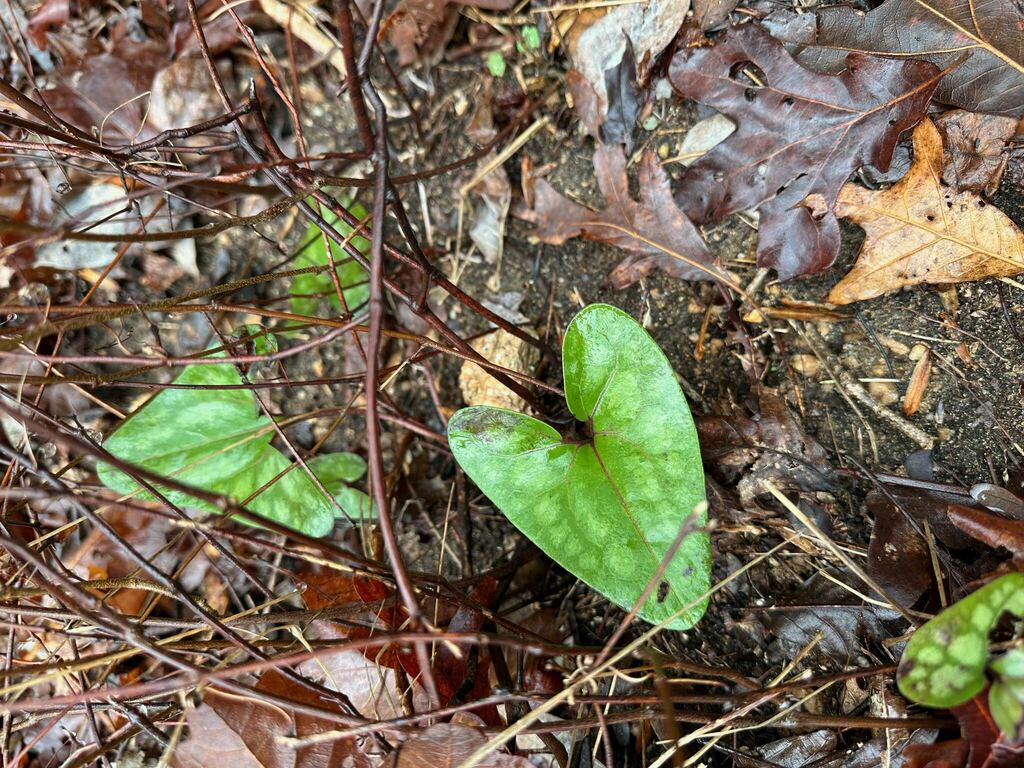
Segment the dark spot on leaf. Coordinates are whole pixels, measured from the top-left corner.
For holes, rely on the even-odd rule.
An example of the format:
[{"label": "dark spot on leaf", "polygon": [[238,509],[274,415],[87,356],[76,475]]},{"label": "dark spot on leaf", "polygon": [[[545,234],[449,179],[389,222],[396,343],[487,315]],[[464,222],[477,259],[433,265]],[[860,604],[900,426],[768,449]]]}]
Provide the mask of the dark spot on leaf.
[{"label": "dark spot on leaf", "polygon": [[664,602],[667,597],[669,589],[669,584],[667,581],[663,581],[659,584],[657,596],[657,601],[659,604]]}]

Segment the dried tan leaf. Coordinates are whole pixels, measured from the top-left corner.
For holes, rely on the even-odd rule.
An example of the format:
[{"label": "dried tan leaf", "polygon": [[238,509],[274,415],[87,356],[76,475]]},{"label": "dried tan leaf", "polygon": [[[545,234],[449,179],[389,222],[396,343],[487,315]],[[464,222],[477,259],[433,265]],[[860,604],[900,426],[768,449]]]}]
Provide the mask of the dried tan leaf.
[{"label": "dried tan leaf", "polygon": [[923,396],[928,384],[932,366],[932,352],[927,348],[916,364],[901,407],[904,415],[909,417],[915,415],[920,407]]},{"label": "dried tan leaf", "polygon": [[[466,405],[486,405],[520,411],[525,410],[525,401],[495,379],[492,373],[467,360],[460,370],[459,383]],[[497,365],[524,373],[530,373],[538,361],[539,353],[537,349],[504,330],[498,330],[473,342],[472,347],[489,361]]]},{"label": "dried tan leaf", "polygon": [[[838,215],[853,220],[865,230],[867,239],[854,267],[830,292],[828,300],[837,305],[871,298],[915,284],[956,283],[1024,272],[1024,235],[1008,217],[972,192],[959,192],[941,184],[943,162],[941,137],[931,121],[925,118],[914,130],[914,162],[907,174],[891,188],[880,191],[870,191],[849,183],[842,188],[835,211]],[[807,199],[813,209],[816,201]]]}]

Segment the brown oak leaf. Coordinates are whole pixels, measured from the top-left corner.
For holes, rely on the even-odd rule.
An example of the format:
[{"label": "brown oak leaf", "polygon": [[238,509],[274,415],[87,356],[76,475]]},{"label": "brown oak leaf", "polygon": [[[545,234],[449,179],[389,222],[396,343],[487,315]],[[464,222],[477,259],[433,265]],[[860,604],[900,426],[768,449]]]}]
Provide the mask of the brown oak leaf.
[{"label": "brown oak leaf", "polygon": [[595,175],[606,205],[602,211],[593,211],[563,196],[544,179],[531,179],[526,182],[532,186],[533,207],[518,206],[515,215],[536,225],[532,235],[549,244],[559,244],[576,237],[607,243],[626,251],[629,255],[612,270],[609,279],[614,288],[622,289],[636,282],[656,267],[677,278],[691,280],[731,279],[716,263],[696,227],[679,209],[673,199],[668,177],[652,151],[644,152],[639,165],[639,202],[629,195],[625,156],[620,146],[599,145],[594,155]]},{"label": "brown oak leaf", "polygon": [[1008,217],[972,192],[959,192],[941,183],[943,159],[941,138],[932,122],[925,119],[914,131],[914,161],[908,173],[898,182],[887,190],[871,191],[852,184],[844,185],[835,209],[837,215],[851,219],[866,231],[866,241],[853,268],[830,292],[827,300],[838,305],[868,299],[911,285],[926,283],[948,284],[999,276],[1010,276],[1024,271],[1024,235]]},{"label": "brown oak leaf", "polygon": [[[830,266],[838,254],[840,242],[839,226],[831,207],[851,173],[868,164],[887,170],[900,133],[920,120],[939,78],[938,69],[930,63],[913,60],[898,61],[854,53],[848,54],[843,72],[834,76],[817,74],[799,65],[786,51],[782,44],[757,25],[748,24],[730,29],[714,47],[680,49],[671,60],[669,75],[672,85],[683,96],[716,109],[737,124],[736,132],[691,166],[678,184],[677,198],[689,218],[699,224],[715,221],[731,213],[760,208],[758,264],[776,269],[782,279],[817,272]],[[811,194],[821,195],[827,205],[815,214],[801,203]]]},{"label": "brown oak leaf", "polygon": [[888,0],[866,15],[847,5],[838,5],[820,10],[817,15],[803,14],[769,25],[773,32],[789,42],[810,46],[799,52],[799,61],[818,71],[838,73],[844,68],[844,53],[851,51],[923,59],[951,69],[939,85],[935,95],[939,101],[975,111],[1020,117],[1024,111],[1024,7],[1015,0]]}]

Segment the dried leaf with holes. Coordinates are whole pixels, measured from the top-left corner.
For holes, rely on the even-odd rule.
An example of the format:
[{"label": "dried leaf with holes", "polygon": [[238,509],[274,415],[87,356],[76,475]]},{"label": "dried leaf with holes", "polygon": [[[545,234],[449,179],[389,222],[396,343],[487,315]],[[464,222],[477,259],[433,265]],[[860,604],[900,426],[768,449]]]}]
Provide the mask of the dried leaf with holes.
[{"label": "dried leaf with holes", "polygon": [[640,200],[636,201],[629,194],[626,159],[621,147],[600,145],[594,155],[595,175],[607,206],[601,211],[593,211],[563,196],[543,179],[532,179],[525,182],[532,185],[534,207],[518,206],[516,215],[536,225],[532,235],[547,243],[560,244],[573,237],[582,237],[616,246],[629,254],[608,276],[615,289],[627,288],[657,267],[677,278],[689,280],[710,280],[718,278],[731,282],[731,276],[717,264],[697,229],[678,208],[673,200],[668,178],[653,152],[647,150],[640,160],[639,179]]},{"label": "dried leaf with holes", "polygon": [[828,300],[836,305],[877,297],[909,285],[956,283],[991,277],[1016,275],[1024,270],[1024,235],[1008,217],[973,193],[957,191],[941,184],[942,144],[937,129],[927,118],[914,131],[914,163],[906,176],[889,189],[871,192],[853,184],[844,185],[835,208],[837,215],[851,219],[865,230],[867,239],[854,267],[830,292]]},{"label": "dried leaf with holes", "polygon": [[[730,214],[758,207],[760,214],[758,265],[777,269],[781,279],[817,272],[830,266],[840,251],[840,232],[832,207],[842,186],[856,169],[869,164],[887,170],[900,133],[918,122],[940,77],[933,64],[914,60],[896,61],[851,52],[841,75],[820,75],[797,64],[776,39],[759,27],[751,24],[731,28],[713,47],[680,49],[670,62],[669,79],[678,93],[722,112],[738,125],[736,131],[688,169],[678,185],[677,199],[690,219],[703,225]],[[814,214],[802,204],[809,195],[819,195],[826,203]]]}]

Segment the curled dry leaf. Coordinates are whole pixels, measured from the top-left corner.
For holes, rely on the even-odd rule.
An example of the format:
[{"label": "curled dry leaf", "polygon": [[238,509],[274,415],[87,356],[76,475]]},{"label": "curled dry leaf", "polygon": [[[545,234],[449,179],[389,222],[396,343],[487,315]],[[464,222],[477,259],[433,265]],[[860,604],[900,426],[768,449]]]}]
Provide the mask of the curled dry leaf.
[{"label": "curled dry leaf", "polygon": [[942,164],[942,141],[935,126],[926,118],[914,131],[914,162],[906,176],[889,189],[871,192],[851,183],[844,186],[835,209],[839,216],[849,218],[865,230],[867,238],[854,267],[830,292],[828,300],[837,305],[871,298],[909,286],[923,283],[944,284],[1017,274],[1024,271],[1024,235],[1008,217],[970,192],[959,192],[941,184]]},{"label": "curled dry leaf", "polygon": [[935,123],[943,139],[944,151],[943,182],[960,190],[965,190],[992,195],[998,187],[1008,156],[1004,151],[1008,142],[1016,133],[1017,119],[1007,117],[974,113],[963,110],[953,110],[938,117]]},{"label": "curled dry leaf", "polygon": [[993,548],[1004,548],[1011,552],[1016,559],[1024,559],[1024,521],[1006,519],[986,511],[955,504],[950,504],[948,511],[950,521],[967,534]]},{"label": "curled dry leaf", "polygon": [[[886,170],[901,132],[915,124],[923,114],[939,78],[935,65],[915,60],[895,61],[851,52],[841,75],[822,75],[803,68],[786,51],[783,45],[758,26],[750,24],[731,29],[714,47],[682,49],[672,59],[668,78],[680,94],[720,111],[737,124],[737,131],[689,168],[679,184],[677,197],[684,212],[696,223],[714,222],[729,214],[760,207],[758,264],[776,269],[782,279],[824,270],[838,255],[840,240],[839,225],[831,209],[844,183],[857,168],[870,164]],[[821,195],[826,204],[814,214],[801,204],[809,194]],[[737,69],[753,73],[750,63],[764,75],[742,78]]]},{"label": "curled dry leaf", "polygon": [[915,366],[902,403],[902,409],[905,416],[909,417],[915,415],[919,409],[930,378],[932,366],[932,354],[930,349],[926,348],[923,355],[919,358]]},{"label": "curled dry leaf", "polygon": [[1024,8],[1015,0],[888,0],[866,15],[844,4],[822,9],[816,17],[804,14],[772,28],[789,41],[806,47],[799,56],[801,62],[819,71],[838,72],[844,68],[844,53],[849,51],[923,59],[950,70],[939,85],[936,96],[939,101],[972,110],[1018,117],[1024,112],[1024,48],[1020,31],[1024,25]]},{"label": "curled dry leaf", "polygon": [[673,199],[668,178],[653,152],[646,151],[640,160],[639,179],[640,200],[636,201],[629,194],[626,160],[622,148],[600,145],[594,154],[594,166],[598,184],[607,205],[602,211],[593,211],[563,196],[543,179],[532,179],[533,206],[530,210],[522,206],[515,212],[518,216],[537,225],[532,234],[546,243],[560,244],[576,236],[616,246],[630,254],[610,273],[609,280],[616,289],[628,287],[657,267],[676,278],[692,280],[732,279],[716,263],[697,229],[678,208]]}]

